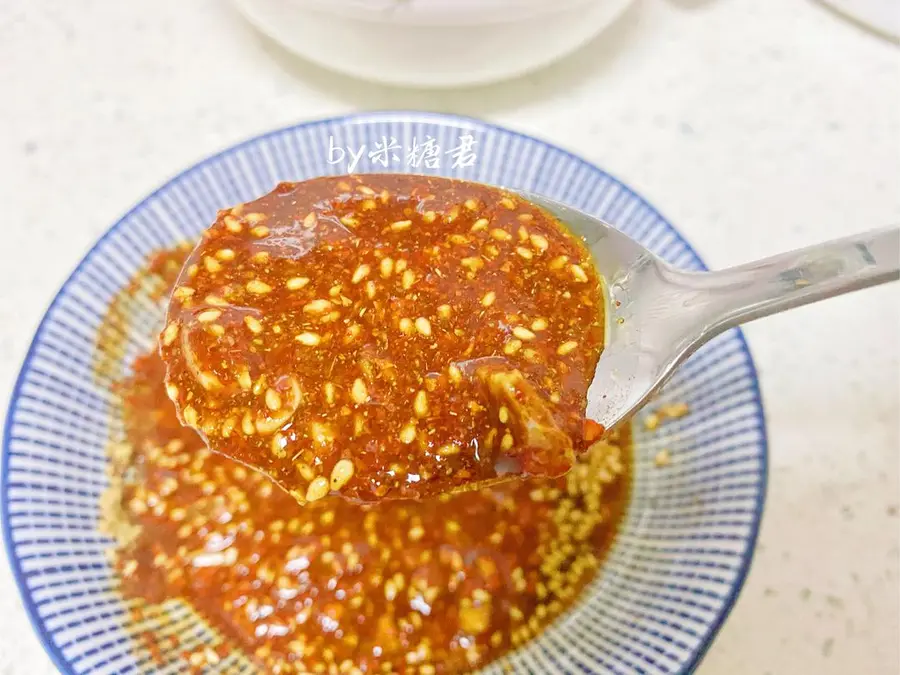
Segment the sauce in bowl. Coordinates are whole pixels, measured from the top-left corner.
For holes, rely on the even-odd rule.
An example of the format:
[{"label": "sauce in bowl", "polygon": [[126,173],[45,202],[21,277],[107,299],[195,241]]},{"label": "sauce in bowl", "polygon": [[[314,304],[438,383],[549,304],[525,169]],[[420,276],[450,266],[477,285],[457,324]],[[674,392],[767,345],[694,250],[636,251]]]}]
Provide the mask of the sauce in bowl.
[{"label": "sauce in bowl", "polygon": [[[467,672],[480,668],[534,638],[569,608],[596,572],[613,539],[627,503],[631,460],[628,427],[590,446],[565,477],[529,479],[420,501],[394,500],[365,505],[330,496],[301,506],[262,474],[207,448],[195,430],[181,426],[165,390],[163,363],[156,352],[140,355],[118,379],[114,427],[125,431],[111,446],[111,487],[102,500],[104,528],[116,541],[109,554],[137,624],[152,625],[153,617],[185,615],[172,601],[186,604],[208,624],[217,638],[206,647],[180,646],[178,637],[161,637],[149,629],[140,641],[157,663],[178,657],[182,671],[205,672],[204,668],[237,669],[236,653],[268,673],[417,673],[422,675]],[[140,330],[128,322],[134,296],[149,293],[151,300],[162,301],[189,248],[159,254],[115,302],[103,324],[97,369],[109,378],[115,371],[109,360],[126,359],[119,340]]]}]

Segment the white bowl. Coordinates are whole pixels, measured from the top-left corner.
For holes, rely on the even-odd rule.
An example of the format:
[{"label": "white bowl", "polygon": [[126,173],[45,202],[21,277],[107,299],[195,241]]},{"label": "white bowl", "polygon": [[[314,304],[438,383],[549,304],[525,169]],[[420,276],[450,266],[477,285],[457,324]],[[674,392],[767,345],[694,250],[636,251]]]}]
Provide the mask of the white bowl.
[{"label": "white bowl", "polygon": [[241,13],[262,32],[297,55],[330,69],[371,81],[403,86],[441,88],[487,83],[518,76],[551,63],[582,46],[616,19],[634,0],[406,0],[232,0]]}]

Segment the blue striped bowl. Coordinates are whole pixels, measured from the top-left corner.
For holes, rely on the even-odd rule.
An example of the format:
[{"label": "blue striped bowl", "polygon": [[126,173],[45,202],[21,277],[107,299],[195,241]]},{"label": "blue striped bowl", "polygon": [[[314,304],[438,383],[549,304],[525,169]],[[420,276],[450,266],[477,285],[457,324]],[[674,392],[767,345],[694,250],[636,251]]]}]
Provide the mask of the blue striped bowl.
[{"label": "blue striped bowl", "polygon": [[[98,500],[107,483],[105,443],[111,427],[112,393],[91,373],[91,357],[97,329],[107,303],[137,269],[150,251],[199,234],[220,208],[264,194],[278,181],[349,172],[408,171],[453,176],[533,191],[574,206],[613,223],[663,257],[685,268],[704,269],[703,263],[675,229],[643,199],[613,177],[569,153],[529,137],[465,118],[415,113],[378,113],[314,122],[266,134],[218,154],[184,172],[145,199],[114,225],[85,257],[54,300],[30,348],[12,396],[3,438],[2,522],[11,565],[33,626],[62,673],[134,673],[151,669],[132,635],[150,625],[161,634],[178,632],[184,649],[212,638],[202,623],[176,601],[166,613],[148,614],[148,624],[135,627],[108,565],[103,552],[110,541],[98,531]],[[696,667],[735,601],[750,564],[763,505],[766,480],[766,436],[754,366],[741,333],[735,329],[708,344],[681,369],[661,399],[688,402],[692,414],[667,424],[663,433],[648,434],[637,424],[633,500],[611,555],[578,604],[540,637],[508,658],[517,673],[688,673]],[[145,305],[141,330],[128,342],[131,355],[148,348],[150,334],[160,320],[160,307]],[[235,673],[254,670],[236,655],[218,666]],[[654,457],[663,446],[672,452],[672,466],[655,468]],[[181,672],[184,666],[173,653],[171,662],[153,672]],[[485,672],[502,672],[497,663]]]}]

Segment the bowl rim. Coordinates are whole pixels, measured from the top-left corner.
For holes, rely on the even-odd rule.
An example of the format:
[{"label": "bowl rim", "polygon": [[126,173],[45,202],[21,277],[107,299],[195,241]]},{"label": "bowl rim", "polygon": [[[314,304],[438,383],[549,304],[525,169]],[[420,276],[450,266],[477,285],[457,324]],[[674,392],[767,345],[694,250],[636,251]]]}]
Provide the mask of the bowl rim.
[{"label": "bowl rim", "polygon": [[[506,0],[508,7],[504,8],[502,2],[494,0],[489,7],[480,7],[469,13],[465,12],[480,4],[478,0],[468,2],[466,7],[431,2],[429,7],[419,6],[419,11],[414,11],[403,3],[396,3],[392,6],[373,6],[366,0],[344,0],[338,3],[331,0],[289,0],[286,11],[323,14],[354,21],[362,25],[370,24],[375,25],[388,23],[414,28],[456,29],[487,25],[510,25],[544,16],[580,9],[591,3],[610,2],[610,0],[558,0],[550,6],[542,0]],[[232,0],[232,4],[244,12],[251,6],[257,8],[261,0]],[[512,17],[509,13],[510,9],[516,12]]]},{"label": "bowl rim", "polygon": [[[295,130],[326,125],[383,123],[398,120],[450,125],[499,132],[530,141],[562,153],[570,161],[604,175],[654,213],[672,234],[699,263],[702,270],[709,270],[694,248],[670,222],[643,196],[612,174],[566,149],[537,137],[469,116],[409,110],[379,110],[314,119],[284,126],[254,135],[211,154],[175,174],[137,202],[109,227],[88,249],[54,295],[35,330],[14,383],[4,418],[2,441],[0,448],[0,522],[7,559],[21,599],[33,629],[54,666],[64,675],[75,674],[69,662],[44,627],[36,604],[32,598],[22,566],[14,551],[12,529],[9,525],[9,465],[12,417],[17,406],[26,373],[29,369],[40,336],[53,310],[75,277],[101,245],[137,211],[163,191],[176,184],[191,172],[243,148],[275,136]],[[759,488],[745,551],[730,589],[718,613],[710,623],[708,633],[689,656],[680,675],[693,673],[705,657],[734,607],[746,581],[754,559],[768,491],[769,459],[769,444],[764,404],[755,363],[743,332],[737,327],[734,332],[739,344],[739,351],[746,357],[753,395],[757,405],[760,452]]]}]

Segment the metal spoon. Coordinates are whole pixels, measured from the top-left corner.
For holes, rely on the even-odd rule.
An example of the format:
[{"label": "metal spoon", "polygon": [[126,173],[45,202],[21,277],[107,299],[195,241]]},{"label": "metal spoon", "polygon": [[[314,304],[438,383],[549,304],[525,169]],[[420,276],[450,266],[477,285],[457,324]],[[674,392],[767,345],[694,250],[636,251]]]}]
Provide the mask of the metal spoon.
[{"label": "metal spoon", "polygon": [[626,235],[601,220],[538,195],[520,192],[523,197],[551,212],[573,232],[583,237],[606,284],[608,302],[606,342],[588,393],[587,417],[610,429],[633,414],[648,401],[696,349],[723,331],[748,321],[852,291],[900,279],[900,227],[880,229],[786,253],[725,270],[710,272],[691,272],[675,268]]}]

